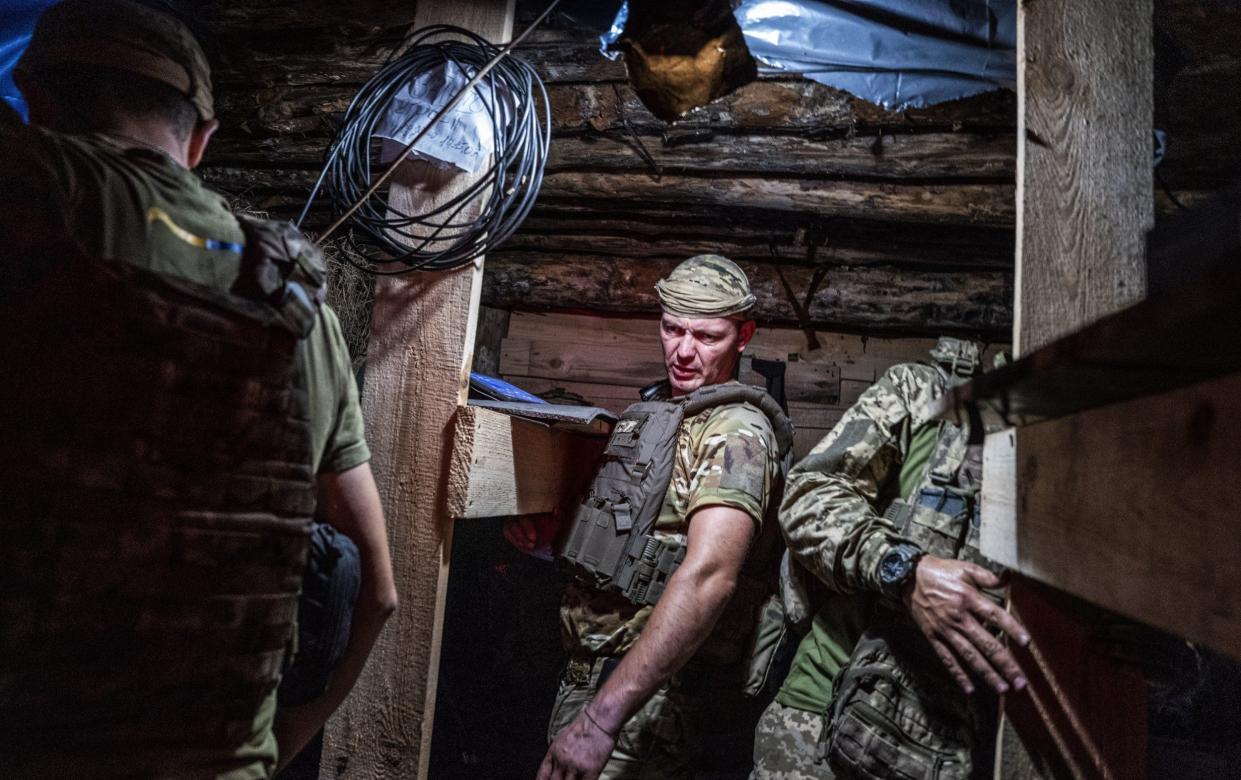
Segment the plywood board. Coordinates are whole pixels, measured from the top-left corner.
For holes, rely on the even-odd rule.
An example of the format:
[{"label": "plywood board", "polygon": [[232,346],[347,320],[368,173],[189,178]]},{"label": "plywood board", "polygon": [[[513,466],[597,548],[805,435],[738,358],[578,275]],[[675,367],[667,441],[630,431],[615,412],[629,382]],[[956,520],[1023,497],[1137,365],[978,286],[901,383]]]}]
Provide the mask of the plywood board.
[{"label": "plywood board", "polygon": [[448,514],[455,518],[485,518],[551,512],[565,505],[587,486],[607,438],[567,432],[488,409],[467,406],[459,410],[454,428],[454,473],[449,480]]}]

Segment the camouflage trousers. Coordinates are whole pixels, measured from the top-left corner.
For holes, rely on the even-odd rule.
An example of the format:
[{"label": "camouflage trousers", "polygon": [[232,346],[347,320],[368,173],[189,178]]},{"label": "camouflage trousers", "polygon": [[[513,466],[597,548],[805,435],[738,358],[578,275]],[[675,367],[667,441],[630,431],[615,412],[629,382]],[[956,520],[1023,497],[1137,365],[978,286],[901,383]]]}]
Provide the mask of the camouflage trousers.
[{"label": "camouflage trousers", "polygon": [[[601,775],[601,780],[709,780],[743,780],[749,775],[754,727],[761,704],[714,679],[682,674],[671,684],[660,689],[622,728],[615,748]],[[600,669],[597,662],[589,674],[566,672],[561,680],[548,731],[549,742],[579,714],[597,692]]]},{"label": "camouflage trousers", "polygon": [[826,723],[825,715],[785,706],[773,701],[761,716],[756,730],[754,748],[754,769],[749,780],[831,780],[835,776],[826,762],[815,762]]}]

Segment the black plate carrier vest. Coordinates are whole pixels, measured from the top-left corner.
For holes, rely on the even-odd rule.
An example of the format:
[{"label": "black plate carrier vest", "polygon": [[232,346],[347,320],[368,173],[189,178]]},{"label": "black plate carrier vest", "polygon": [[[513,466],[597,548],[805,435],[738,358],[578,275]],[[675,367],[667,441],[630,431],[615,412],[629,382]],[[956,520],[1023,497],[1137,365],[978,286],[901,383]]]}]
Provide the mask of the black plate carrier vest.
[{"label": "black plate carrier vest", "polygon": [[6,368],[4,403],[0,404],[0,487],[5,563],[0,572],[0,737],[6,776],[69,777],[142,777],[186,777],[217,773],[208,767],[237,765],[262,702],[276,685],[292,642],[315,496],[305,382],[295,363],[296,338],[269,307],[129,265],[75,255],[72,251],[17,258],[42,270],[28,285],[0,286],[0,361]]},{"label": "black plate carrier vest", "polygon": [[664,544],[652,533],[671,481],[678,434],[683,420],[711,408],[731,403],[747,403],[760,409],[771,421],[784,473],[790,464],[794,428],[775,400],[760,388],[734,383],[704,387],[685,397],[669,401],[644,401],[629,406],[616,424],[587,497],[580,507],[561,555],[590,586],[618,591],[636,605],[653,605],[661,595],[669,577],[684,558],[685,546]]}]

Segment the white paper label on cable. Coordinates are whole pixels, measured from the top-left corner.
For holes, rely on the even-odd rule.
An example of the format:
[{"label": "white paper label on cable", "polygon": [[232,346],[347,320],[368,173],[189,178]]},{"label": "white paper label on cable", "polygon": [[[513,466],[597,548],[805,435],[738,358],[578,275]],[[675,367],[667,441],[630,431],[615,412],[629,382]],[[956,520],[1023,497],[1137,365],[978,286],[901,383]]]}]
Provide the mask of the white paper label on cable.
[{"label": "white paper label on cable", "polygon": [[[511,112],[506,95],[496,89],[496,99],[500,104],[493,113],[491,92],[484,80],[466,96],[420,140],[410,153],[454,166],[470,173],[476,173],[484,167],[494,150],[492,114],[497,113],[503,118]],[[450,61],[442,66],[423,73],[397,91],[375,133],[384,140],[381,161],[386,164],[417,135],[443,106],[468,83],[470,75],[455,63]]]}]

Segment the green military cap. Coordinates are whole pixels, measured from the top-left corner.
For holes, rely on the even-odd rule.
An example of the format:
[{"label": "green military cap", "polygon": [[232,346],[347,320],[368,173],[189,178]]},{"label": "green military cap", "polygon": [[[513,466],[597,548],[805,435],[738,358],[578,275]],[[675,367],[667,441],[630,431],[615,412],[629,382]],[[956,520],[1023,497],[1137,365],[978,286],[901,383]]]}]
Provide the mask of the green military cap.
[{"label": "green military cap", "polygon": [[748,311],[757,301],[751,292],[748,278],[743,270],[730,260],[720,255],[705,254],[692,257],[679,264],[667,277],[656,283],[655,287],[663,309],[673,315],[694,318],[726,317]]},{"label": "green military cap", "polygon": [[201,48],[189,29],[171,14],[130,0],[65,0],[44,12],[37,23],[29,46],[16,67],[37,77],[41,69],[62,64],[81,64],[108,67],[141,75],[172,86],[185,95],[203,121],[214,117],[209,65]]}]

